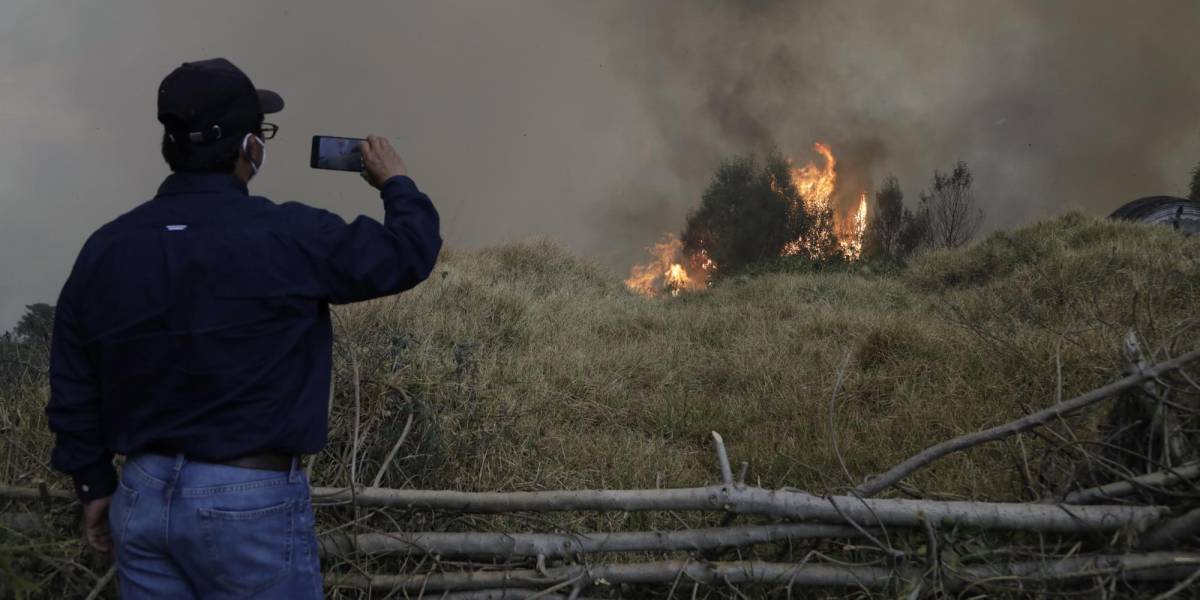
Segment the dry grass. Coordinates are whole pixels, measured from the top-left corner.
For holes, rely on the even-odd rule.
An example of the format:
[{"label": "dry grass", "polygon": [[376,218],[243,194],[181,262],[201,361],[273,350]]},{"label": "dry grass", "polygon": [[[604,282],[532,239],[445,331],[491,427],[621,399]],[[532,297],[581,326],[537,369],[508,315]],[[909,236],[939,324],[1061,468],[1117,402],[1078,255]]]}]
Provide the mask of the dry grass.
[{"label": "dry grass", "polygon": [[[826,274],[778,274],[728,281],[708,292],[678,299],[650,300],[628,295],[616,279],[548,242],[534,241],[476,253],[448,255],[431,280],[409,295],[344,308],[340,313],[338,391],[333,438],[345,441],[350,407],[346,357],[354,351],[373,384],[367,402],[378,402],[386,383],[406,390],[418,403],[418,454],[385,479],[387,485],[480,490],[609,487],[687,486],[712,481],[715,471],[705,435],[712,429],[722,431],[735,461],[749,460],[751,477],[767,485],[819,490],[847,485],[828,444],[827,409],[838,367],[848,352],[847,380],[837,402],[838,435],[850,470],[857,478],[879,471],[932,442],[1008,420],[1055,401],[1057,362],[1061,362],[1064,398],[1087,391],[1120,372],[1119,340],[1133,326],[1156,348],[1193,313],[1200,280],[1200,240],[1186,240],[1168,230],[1070,216],[1013,233],[997,234],[970,250],[926,255],[897,276],[857,272]],[[996,481],[995,468],[1009,464],[992,449],[980,449],[917,478],[923,488],[943,493],[1012,500],[1015,490]],[[393,416],[364,431],[364,460],[381,457],[403,420]]]},{"label": "dry grass", "polygon": [[[1132,326],[1161,357],[1200,343],[1196,330],[1171,340],[1193,318],[1200,293],[1200,238],[1185,239],[1170,230],[1070,216],[995,235],[967,250],[928,254],[898,272],[782,273],[731,279],[706,292],[676,299],[646,299],[629,294],[616,277],[546,241],[532,241],[471,253],[447,252],[430,280],[409,294],[337,309],[335,393],[329,446],[313,463],[314,484],[347,486],[353,460],[359,485],[369,485],[412,409],[416,411],[414,430],[383,479],[383,486],[479,490],[516,490],[693,486],[715,481],[716,469],[706,434],[721,431],[734,461],[749,461],[751,481],[819,492],[845,487],[939,440],[1004,422],[1055,401],[1061,364],[1063,398],[1090,390],[1120,373],[1119,343]],[[63,488],[67,482],[44,467],[50,444],[42,413],[45,385],[35,381],[0,391],[0,425],[10,443],[0,449],[0,483],[28,485],[42,477]],[[929,496],[1005,500],[1028,499],[1033,492],[1015,476],[1013,446],[1001,443],[946,459],[910,480]],[[548,523],[520,518],[435,520],[430,515],[370,513],[358,526],[381,529],[500,526],[546,529]],[[564,527],[677,527],[676,516],[650,514],[602,516],[553,521]],[[836,401],[836,433],[854,482],[847,481],[831,449],[827,411],[839,367],[848,356],[845,382]],[[353,362],[360,368],[358,455],[351,457],[355,404]],[[7,560],[44,575],[51,570],[12,558],[22,553],[0,548],[0,574]],[[351,520],[349,508],[322,512],[323,528]],[[1078,435],[1090,435],[1099,417],[1074,421]],[[0,533],[0,543],[13,547],[24,541]]]}]

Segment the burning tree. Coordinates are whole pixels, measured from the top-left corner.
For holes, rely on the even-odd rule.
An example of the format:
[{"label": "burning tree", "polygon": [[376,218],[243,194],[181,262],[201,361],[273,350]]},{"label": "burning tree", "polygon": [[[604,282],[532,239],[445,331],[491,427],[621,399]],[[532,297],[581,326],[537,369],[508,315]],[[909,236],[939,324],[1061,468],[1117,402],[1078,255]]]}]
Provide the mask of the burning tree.
[{"label": "burning tree", "polygon": [[821,261],[842,258],[857,260],[861,256],[867,224],[866,193],[861,194],[857,209],[839,220],[831,201],[836,185],[836,161],[829,147],[818,142],[814,150],[824,158],[823,166],[811,162],[797,168],[780,154],[771,154],[761,166],[752,156],[734,158],[721,165],[702,197],[701,205],[688,218],[684,234],[678,238],[669,235],[650,249],[653,259],[646,264],[635,266],[625,284],[633,291],[652,296],[664,292],[676,295],[685,290],[704,289],[715,275],[732,273],[758,262],[781,256],[800,256]]}]

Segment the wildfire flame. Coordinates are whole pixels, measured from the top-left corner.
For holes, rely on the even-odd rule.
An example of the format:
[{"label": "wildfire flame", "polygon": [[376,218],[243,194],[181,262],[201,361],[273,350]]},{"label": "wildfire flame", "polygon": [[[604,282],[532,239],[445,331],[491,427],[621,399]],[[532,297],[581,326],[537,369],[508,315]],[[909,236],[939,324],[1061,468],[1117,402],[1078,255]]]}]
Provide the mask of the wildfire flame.
[{"label": "wildfire flame", "polygon": [[690,262],[683,255],[683,243],[676,236],[666,235],[663,240],[648,249],[652,256],[651,262],[641,265],[637,265],[632,268],[630,277],[624,282],[628,289],[647,296],[655,296],[664,292],[676,297],[683,291],[704,289],[708,283],[708,274],[717,267],[703,250],[698,258],[698,277],[691,277],[682,262]]},{"label": "wildfire flame", "polygon": [[811,212],[815,212],[827,209],[836,183],[836,160],[829,147],[821,142],[816,142],[813,149],[824,158],[825,165],[821,168],[811,162],[801,167],[791,169],[790,174],[794,186],[803,199],[806,208]]},{"label": "wildfire flame", "polygon": [[[668,234],[658,243],[648,249],[652,257],[649,263],[634,266],[624,284],[632,291],[649,296],[656,296],[665,292],[677,297],[681,292],[705,289],[718,266],[703,249],[694,256],[684,256],[682,242],[676,237]],[[836,160],[828,145],[816,141],[813,148],[824,159],[821,167],[812,162],[790,169],[791,182],[799,194],[805,214],[822,215],[828,212],[837,181]],[[862,191],[857,210],[844,217],[835,214],[833,226],[838,249],[850,260],[860,260],[867,223],[867,193]],[[819,258],[816,245],[807,240],[799,239],[785,243],[779,253],[784,256],[807,254]]]},{"label": "wildfire flame", "polygon": [[859,206],[844,233],[839,236],[842,249],[847,258],[851,260],[859,260],[862,254],[863,242],[868,222],[867,217],[868,212],[866,191],[860,194]]}]

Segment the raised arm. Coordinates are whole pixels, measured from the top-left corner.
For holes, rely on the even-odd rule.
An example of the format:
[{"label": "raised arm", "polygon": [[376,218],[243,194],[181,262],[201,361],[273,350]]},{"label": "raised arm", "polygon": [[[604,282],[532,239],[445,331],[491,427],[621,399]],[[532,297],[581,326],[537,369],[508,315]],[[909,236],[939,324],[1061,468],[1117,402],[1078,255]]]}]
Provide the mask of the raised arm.
[{"label": "raised arm", "polygon": [[354,302],[397,293],[412,288],[430,275],[442,245],[437,211],[430,200],[407,175],[404,163],[386,139],[370,135],[362,145],[364,165],[363,177],[381,193],[385,211],[383,223],[361,216],[349,224],[331,213],[322,213],[321,222],[309,249],[329,301],[336,303]]}]

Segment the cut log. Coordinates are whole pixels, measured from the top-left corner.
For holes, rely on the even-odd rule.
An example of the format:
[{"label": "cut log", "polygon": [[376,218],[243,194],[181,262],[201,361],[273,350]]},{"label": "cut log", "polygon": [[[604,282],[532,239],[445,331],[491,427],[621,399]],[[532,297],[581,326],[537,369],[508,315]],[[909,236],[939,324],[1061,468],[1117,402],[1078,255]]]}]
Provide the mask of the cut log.
[{"label": "cut log", "polygon": [[543,593],[535,589],[510,589],[483,590],[451,593],[444,595],[439,595],[429,600],[592,600],[586,597],[580,596],[573,597],[567,594],[551,593]]},{"label": "cut log", "polygon": [[1140,489],[1160,487],[1166,487],[1183,481],[1187,481],[1200,477],[1200,461],[1195,461],[1175,468],[1169,471],[1161,471],[1099,486],[1070,492],[1063,497],[1063,502],[1071,504],[1086,504],[1129,495]]},{"label": "cut log", "polygon": [[[0,485],[0,499],[11,500],[24,500],[35,501],[43,499],[42,491],[37,488],[9,486],[5,485]],[[51,500],[60,501],[72,501],[76,499],[75,493],[67,490],[49,489],[46,492],[46,497]]]},{"label": "cut log", "polygon": [[1151,550],[1182,546],[1189,540],[1194,537],[1200,536],[1200,508],[1196,508],[1178,517],[1162,522],[1145,534],[1140,541],[1139,548],[1147,550]]},{"label": "cut log", "polygon": [[[542,572],[532,569],[401,575],[326,575],[325,587],[350,587],[380,591],[400,589],[413,592],[423,590],[427,592],[479,590],[507,587],[537,589],[578,579],[594,584],[665,584],[681,578],[706,584],[766,584],[814,587],[848,587],[878,589],[893,583],[895,577],[914,581],[922,575],[918,567],[889,568],[827,564],[770,563],[759,561],[745,561],[708,563],[689,561],[663,561],[647,563],[552,567]],[[1200,553],[1160,552],[1143,554],[1078,556],[1057,561],[1039,561],[966,567],[947,572],[947,587],[952,590],[961,589],[977,580],[1002,578],[1009,585],[1023,581],[1042,583],[1066,583],[1089,580],[1099,575],[1118,574],[1125,580],[1176,580],[1186,578],[1200,566]]]},{"label": "cut log", "polygon": [[677,578],[704,583],[792,583],[799,586],[881,588],[891,580],[892,570],[884,568],[829,565],[754,562],[704,563],[690,561],[661,561],[663,562],[585,566],[581,565],[547,568],[544,574],[534,569],[403,575],[325,575],[325,587],[350,587],[380,591],[399,589],[410,591],[424,590],[428,592],[459,591],[505,587],[541,588],[583,577],[590,583],[603,582],[610,584],[644,584],[669,583]]},{"label": "cut log", "polygon": [[690,551],[809,539],[861,537],[858,531],[849,526],[813,524],[778,524],[671,531],[571,534],[504,533],[468,532],[372,533],[356,535],[338,534],[324,536],[319,540],[323,558],[340,558],[358,553],[367,555],[390,554],[490,557],[499,559],[543,556],[547,558],[570,558],[599,553]]},{"label": "cut log", "polygon": [[[821,497],[801,492],[745,487],[712,487],[657,490],[595,490],[528,492],[471,492],[361,488],[353,495],[358,505],[475,513],[589,511],[716,511],[841,524],[846,522],[842,515],[866,527],[888,526],[921,527],[923,518],[940,527],[963,525],[990,530],[1017,530],[1067,533],[1112,531],[1128,527],[1142,528],[1165,514],[1166,508],[1153,506],[1089,506],[894,499],[863,499],[847,496]],[[351,495],[348,489],[313,489],[314,503],[349,501]]]}]

